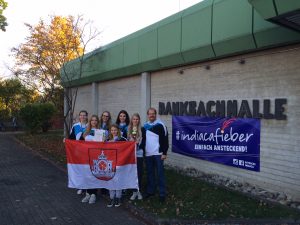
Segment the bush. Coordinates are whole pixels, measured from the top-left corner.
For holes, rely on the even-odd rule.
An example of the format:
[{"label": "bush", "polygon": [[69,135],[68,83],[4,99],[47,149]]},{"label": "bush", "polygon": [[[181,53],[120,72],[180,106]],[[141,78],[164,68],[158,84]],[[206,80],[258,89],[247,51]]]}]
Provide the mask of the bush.
[{"label": "bush", "polygon": [[0,112],[0,121],[9,121],[10,119],[11,113],[10,109],[1,109]]},{"label": "bush", "polygon": [[47,132],[51,126],[51,122],[50,121],[53,115],[55,114],[56,110],[54,105],[50,103],[35,103],[33,104],[28,104],[21,108],[20,111],[20,116],[23,120],[27,129],[32,133],[37,133],[41,128],[43,132]]}]

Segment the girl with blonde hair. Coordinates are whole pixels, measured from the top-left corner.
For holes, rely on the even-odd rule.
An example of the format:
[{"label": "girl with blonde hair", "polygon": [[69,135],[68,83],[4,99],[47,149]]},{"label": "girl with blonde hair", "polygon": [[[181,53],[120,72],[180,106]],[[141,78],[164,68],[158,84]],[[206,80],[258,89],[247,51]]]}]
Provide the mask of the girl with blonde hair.
[{"label": "girl with blonde hair", "polygon": [[130,196],[130,200],[134,200],[137,198],[142,201],[142,195],[140,191],[142,187],[143,166],[144,159],[143,161],[144,154],[143,150],[139,147],[141,143],[142,139],[142,134],[140,122],[140,116],[138,113],[134,113],[131,118],[130,123],[128,129],[128,140],[131,141],[135,141],[136,143],[136,147],[137,167],[138,181],[139,189],[134,191],[133,192],[131,198]]}]

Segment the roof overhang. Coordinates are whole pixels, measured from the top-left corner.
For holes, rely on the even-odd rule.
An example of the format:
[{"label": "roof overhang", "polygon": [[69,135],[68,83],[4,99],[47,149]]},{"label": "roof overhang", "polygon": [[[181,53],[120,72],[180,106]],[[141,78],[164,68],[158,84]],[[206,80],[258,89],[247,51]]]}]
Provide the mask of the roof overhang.
[{"label": "roof overhang", "polygon": [[298,0],[248,0],[248,1],[254,8],[264,19],[277,24],[297,31],[300,32],[300,1]]}]

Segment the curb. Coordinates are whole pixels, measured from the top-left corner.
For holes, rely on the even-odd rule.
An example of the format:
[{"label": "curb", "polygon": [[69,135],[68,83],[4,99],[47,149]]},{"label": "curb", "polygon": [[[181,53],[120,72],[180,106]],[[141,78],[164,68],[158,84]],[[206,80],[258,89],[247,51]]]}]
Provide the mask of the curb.
[{"label": "curb", "polygon": [[180,220],[167,219],[163,220],[158,220],[158,221],[157,225],[299,225],[299,222],[293,222],[284,220],[279,222],[278,221],[264,220],[229,220],[225,219],[221,221],[222,220]]},{"label": "curb", "polygon": [[[255,220],[242,219],[230,220],[226,219],[222,220],[204,220],[198,219],[200,220],[194,219],[189,220],[187,219],[173,219],[169,218],[167,219],[159,218],[152,214],[134,206],[130,200],[127,202],[122,203],[124,207],[130,214],[138,219],[142,222],[148,225],[300,225],[300,220],[298,221],[286,219],[279,221],[268,219],[253,219]],[[11,137],[19,144],[30,151],[33,155],[37,156],[46,161],[58,169],[67,174],[67,169],[62,167],[62,166],[30,147],[26,145],[14,136],[15,133],[6,133]],[[253,197],[252,195],[248,197]],[[274,202],[270,202],[274,204]]]},{"label": "curb", "polygon": [[134,206],[131,202],[125,202],[127,203],[123,203],[126,209],[134,216],[141,221],[148,225],[157,225],[161,223],[158,223],[159,219],[147,212]]}]

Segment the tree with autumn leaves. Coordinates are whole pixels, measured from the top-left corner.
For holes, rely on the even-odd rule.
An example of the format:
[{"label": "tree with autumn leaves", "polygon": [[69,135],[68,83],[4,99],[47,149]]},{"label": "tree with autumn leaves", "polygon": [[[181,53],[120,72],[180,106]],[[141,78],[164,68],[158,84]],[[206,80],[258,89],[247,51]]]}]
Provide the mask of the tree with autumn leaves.
[{"label": "tree with autumn leaves", "polygon": [[8,5],[7,2],[3,1],[5,0],[0,0],[0,29],[5,32],[6,30],[6,26],[8,26],[7,20],[5,16],[3,14],[4,10],[6,9]]},{"label": "tree with autumn leaves", "polygon": [[63,89],[61,85],[60,70],[63,64],[77,57],[83,53],[83,49],[81,45],[78,29],[73,28],[74,17],[65,17],[53,16],[49,25],[47,24],[41,19],[37,25],[33,26],[29,24],[25,24],[30,31],[30,35],[26,38],[26,42],[11,50],[15,59],[15,65],[13,69],[14,74],[25,84],[39,91],[44,102],[52,102],[62,110],[63,104]]},{"label": "tree with autumn leaves", "polygon": [[[68,106],[68,110],[64,116],[68,132],[70,124],[73,122],[73,114],[76,102],[77,88],[64,90],[61,81],[60,71],[63,70],[67,62],[76,59],[82,62],[88,44],[100,34],[96,29],[92,28],[90,21],[85,22],[81,16],[74,17],[72,16],[65,17],[57,16],[50,16],[50,25],[41,19],[38,24],[34,26],[29,24],[25,24],[30,31],[30,35],[26,38],[26,42],[11,50],[15,59],[15,64],[11,71],[26,85],[32,87],[40,92],[42,97],[42,102],[52,102],[62,113],[64,106],[64,95]],[[67,78],[72,76],[65,72]]]}]

